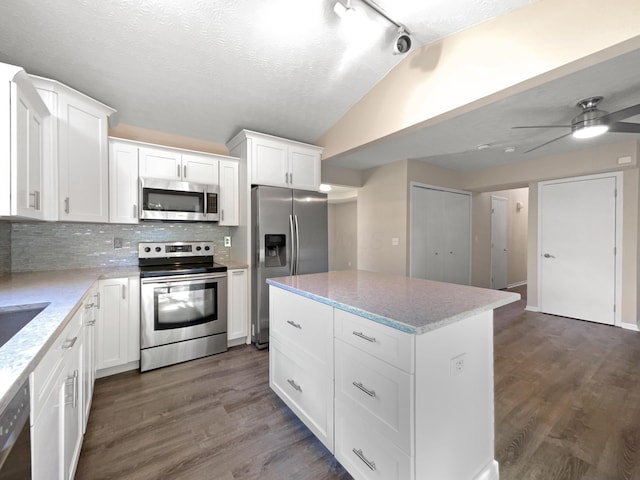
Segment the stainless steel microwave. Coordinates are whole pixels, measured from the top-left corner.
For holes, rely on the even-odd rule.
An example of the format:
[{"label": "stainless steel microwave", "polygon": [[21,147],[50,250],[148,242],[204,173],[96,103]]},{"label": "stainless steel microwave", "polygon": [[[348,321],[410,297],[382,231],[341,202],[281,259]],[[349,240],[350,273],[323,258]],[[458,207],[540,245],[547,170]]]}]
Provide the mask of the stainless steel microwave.
[{"label": "stainless steel microwave", "polygon": [[218,185],[211,185],[161,179],[141,177],[139,192],[140,220],[191,221],[219,221],[219,205],[218,201],[219,189]]}]

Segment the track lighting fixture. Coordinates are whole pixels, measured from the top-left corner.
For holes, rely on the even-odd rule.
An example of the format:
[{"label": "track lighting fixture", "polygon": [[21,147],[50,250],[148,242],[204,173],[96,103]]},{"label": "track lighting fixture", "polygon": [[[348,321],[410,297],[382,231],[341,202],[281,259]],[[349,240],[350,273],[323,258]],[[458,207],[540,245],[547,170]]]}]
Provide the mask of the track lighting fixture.
[{"label": "track lighting fixture", "polygon": [[[377,4],[370,0],[359,0],[364,4],[398,28],[398,32],[394,39],[393,49],[393,53],[398,55],[405,54],[411,49],[412,41],[408,29],[402,24],[390,18]],[[346,6],[341,0],[337,0],[333,7],[334,11],[340,18],[344,18],[348,15],[355,11],[351,5],[351,0],[347,0]]]}]

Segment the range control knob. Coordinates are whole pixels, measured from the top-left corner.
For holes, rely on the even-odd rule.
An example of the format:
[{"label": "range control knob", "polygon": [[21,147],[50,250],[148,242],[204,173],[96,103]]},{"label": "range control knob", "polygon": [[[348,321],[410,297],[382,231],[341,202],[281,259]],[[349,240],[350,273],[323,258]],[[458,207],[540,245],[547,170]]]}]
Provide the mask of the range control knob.
[{"label": "range control knob", "polygon": [[161,247],[155,247],[155,251],[157,252],[161,252],[162,248],[161,250]]},{"label": "range control knob", "polygon": [[144,251],[148,253],[149,251],[150,253],[151,249],[150,247],[146,247],[145,246]]},{"label": "range control knob", "polygon": [[210,247],[208,246],[206,246],[204,247],[205,251],[209,251],[210,249]]},{"label": "range control knob", "polygon": [[196,246],[196,251],[199,251],[203,248],[201,246]]}]

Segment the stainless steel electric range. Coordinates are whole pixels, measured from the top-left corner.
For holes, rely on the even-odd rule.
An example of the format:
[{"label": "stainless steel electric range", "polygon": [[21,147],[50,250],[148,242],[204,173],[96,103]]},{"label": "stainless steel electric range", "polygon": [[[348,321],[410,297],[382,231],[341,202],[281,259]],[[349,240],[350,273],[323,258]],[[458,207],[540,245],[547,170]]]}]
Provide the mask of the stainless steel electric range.
[{"label": "stainless steel electric range", "polygon": [[138,255],[141,280],[141,355],[140,371],[145,371],[226,351],[227,343],[227,267],[214,263],[213,242],[197,241],[191,242],[140,243]]}]

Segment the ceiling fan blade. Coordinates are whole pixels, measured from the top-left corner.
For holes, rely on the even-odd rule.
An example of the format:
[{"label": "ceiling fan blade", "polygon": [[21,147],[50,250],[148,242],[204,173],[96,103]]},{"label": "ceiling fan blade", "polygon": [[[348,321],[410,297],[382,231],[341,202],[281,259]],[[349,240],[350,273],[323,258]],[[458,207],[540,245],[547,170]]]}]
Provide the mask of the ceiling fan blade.
[{"label": "ceiling fan blade", "polygon": [[557,137],[547,142],[537,146],[522,153],[528,153],[538,149],[556,141],[568,136],[572,134],[572,131],[568,133],[563,135],[559,137]]},{"label": "ceiling fan blade", "polygon": [[610,125],[609,132],[626,133],[640,133],[640,123],[617,122]]},{"label": "ceiling fan blade", "polygon": [[571,125],[536,125],[534,126],[516,126],[510,127],[513,129],[537,128],[571,128]]},{"label": "ceiling fan blade", "polygon": [[608,114],[601,118],[608,119],[611,123],[626,119],[640,114],[640,103]]}]

